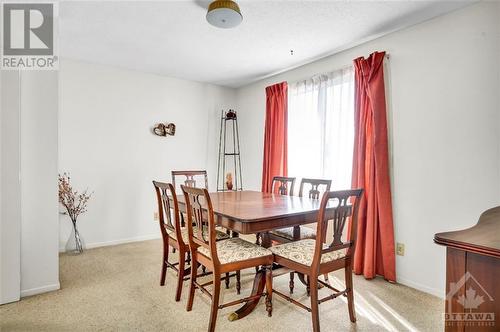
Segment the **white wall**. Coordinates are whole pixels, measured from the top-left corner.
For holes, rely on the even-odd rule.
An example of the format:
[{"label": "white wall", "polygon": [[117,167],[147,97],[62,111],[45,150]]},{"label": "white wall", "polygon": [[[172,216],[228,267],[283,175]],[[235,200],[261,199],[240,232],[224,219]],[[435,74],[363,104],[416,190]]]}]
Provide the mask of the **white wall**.
[{"label": "white wall", "polygon": [[58,138],[58,71],[23,71],[21,75],[20,89],[21,93],[21,200],[22,209],[21,234],[21,296],[27,296],[47,291],[59,289],[58,222],[57,178]]},{"label": "white wall", "polygon": [[397,277],[399,282],[443,297],[445,286],[445,249],[432,243],[435,232],[464,228],[475,223],[481,211],[500,204],[500,116],[499,83],[500,4],[493,2],[484,2],[389,35],[324,59],[238,89],[237,96],[241,132],[243,174],[248,188],[260,190],[265,112],[265,87],[284,80],[291,82],[348,65],[358,56],[366,56],[376,50],[384,50],[391,54],[387,72],[392,168],[393,203],[396,241],[406,244],[406,256],[397,256]]},{"label": "white wall", "polygon": [[57,160],[58,73],[53,71],[25,71],[19,72],[7,71],[2,73],[2,90],[1,173],[1,216],[0,223],[1,237],[0,246],[1,290],[0,303],[18,300],[20,296],[27,296],[59,288],[58,249]]},{"label": "white wall", "polygon": [[[210,188],[215,188],[218,133],[218,118],[220,110],[234,107],[234,90],[206,84],[69,60],[63,60],[60,67],[61,80],[60,103],[59,172],[70,172],[74,186],[78,189],[88,188],[94,192],[88,206],[88,212],[79,219],[80,232],[89,247],[151,238],[160,236],[157,222],[153,220],[153,213],[157,210],[152,180],[171,181],[170,171],[176,169],[208,169]],[[176,124],[176,135],[164,138],[151,134],[151,127],[158,122],[172,122]],[[72,226],[66,216],[60,216],[60,248],[64,248]]]},{"label": "white wall", "polygon": [[19,174],[20,166],[20,109],[19,76],[18,71],[0,71],[0,78],[1,89],[0,96],[1,100],[0,131],[0,175],[0,292],[0,304],[19,300],[21,283],[20,278],[20,259],[21,223],[21,187]]}]

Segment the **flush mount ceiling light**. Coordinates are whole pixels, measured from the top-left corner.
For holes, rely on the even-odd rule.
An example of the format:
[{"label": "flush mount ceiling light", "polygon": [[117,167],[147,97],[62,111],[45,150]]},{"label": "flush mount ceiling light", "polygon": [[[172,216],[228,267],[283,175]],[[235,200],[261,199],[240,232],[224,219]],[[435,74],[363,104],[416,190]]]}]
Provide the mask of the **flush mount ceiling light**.
[{"label": "flush mount ceiling light", "polygon": [[231,28],[235,27],[241,23],[243,19],[238,5],[236,2],[229,0],[217,0],[212,2],[209,6],[206,18],[210,24],[219,28]]}]

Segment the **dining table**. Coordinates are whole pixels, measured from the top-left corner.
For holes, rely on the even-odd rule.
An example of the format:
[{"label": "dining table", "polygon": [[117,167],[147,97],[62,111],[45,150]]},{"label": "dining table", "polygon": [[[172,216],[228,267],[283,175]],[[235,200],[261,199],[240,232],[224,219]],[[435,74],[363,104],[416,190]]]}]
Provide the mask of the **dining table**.
[{"label": "dining table", "polygon": [[[290,196],[254,191],[226,191],[209,193],[214,212],[216,224],[230,230],[237,236],[241,234],[262,234],[262,246],[271,247],[271,242],[266,233],[276,229],[303,225],[316,222],[321,200],[304,197]],[[255,300],[249,301],[230,315],[228,320],[235,320],[243,318],[253,311],[259,302],[258,296]],[[260,269],[255,276],[251,296],[261,294],[265,285],[265,277],[264,270]],[[183,195],[178,195],[179,211],[186,213],[186,205]],[[327,206],[326,213],[332,213],[336,206],[331,203]]]}]

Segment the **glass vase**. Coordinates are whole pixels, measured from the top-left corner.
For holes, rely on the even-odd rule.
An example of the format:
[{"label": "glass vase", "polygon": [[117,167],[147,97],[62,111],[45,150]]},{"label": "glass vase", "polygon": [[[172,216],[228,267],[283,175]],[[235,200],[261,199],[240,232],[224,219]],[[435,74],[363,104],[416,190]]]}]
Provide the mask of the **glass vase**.
[{"label": "glass vase", "polygon": [[71,234],[66,244],[66,245],[65,249],[66,253],[76,255],[83,253],[85,246],[83,238],[81,237],[77,227],[76,222],[72,222],[73,225]]}]

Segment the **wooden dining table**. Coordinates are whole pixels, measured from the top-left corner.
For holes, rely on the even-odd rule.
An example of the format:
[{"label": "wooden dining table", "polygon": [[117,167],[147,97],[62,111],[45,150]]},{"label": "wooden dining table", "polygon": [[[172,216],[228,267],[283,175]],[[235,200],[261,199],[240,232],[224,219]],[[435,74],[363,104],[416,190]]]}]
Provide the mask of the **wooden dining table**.
[{"label": "wooden dining table", "polygon": [[[265,248],[271,246],[270,239],[264,234],[272,230],[282,228],[302,225],[316,222],[321,200],[311,199],[307,197],[288,196],[254,191],[228,191],[211,193],[210,195],[217,224],[238,234],[252,234],[259,233],[263,234],[262,244]],[[259,299],[248,302],[229,316],[230,321],[240,319],[252,312],[258,303]],[[262,293],[265,285],[264,271],[261,269],[256,273],[251,294],[256,295]],[[186,211],[184,196],[178,195],[179,208],[182,213]],[[327,213],[332,212],[335,208],[333,204],[327,207]]]}]

